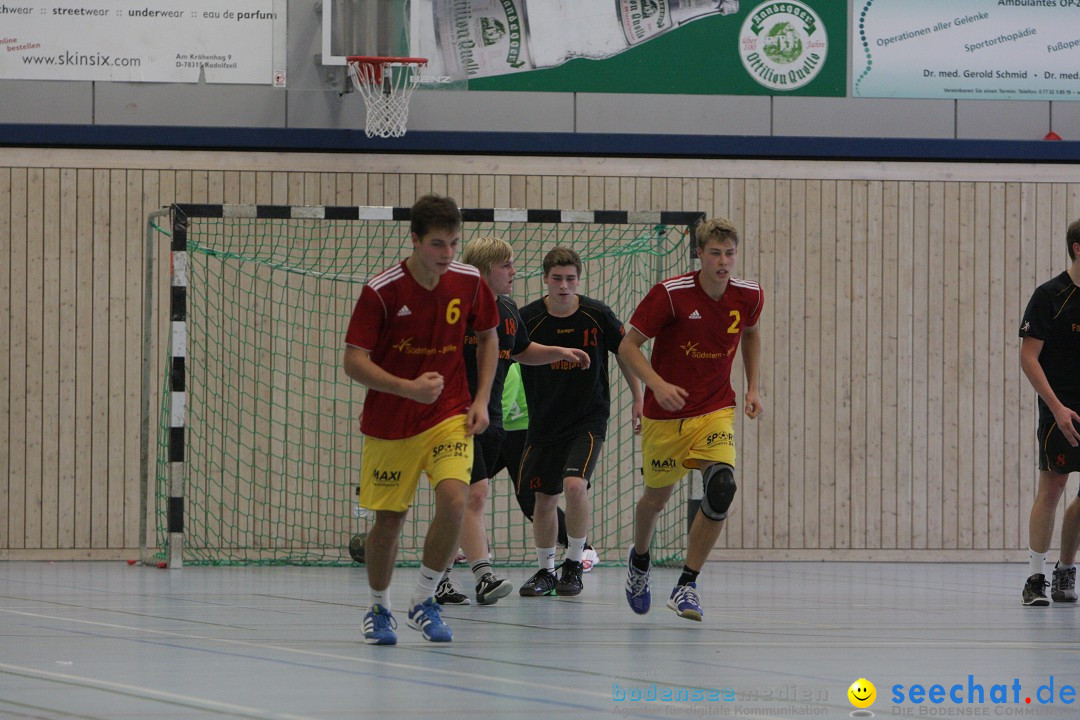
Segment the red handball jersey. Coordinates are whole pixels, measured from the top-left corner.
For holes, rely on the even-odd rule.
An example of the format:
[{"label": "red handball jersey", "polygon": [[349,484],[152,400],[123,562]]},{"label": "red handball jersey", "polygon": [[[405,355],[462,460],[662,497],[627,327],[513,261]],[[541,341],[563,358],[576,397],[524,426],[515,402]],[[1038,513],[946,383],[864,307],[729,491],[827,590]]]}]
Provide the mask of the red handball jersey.
[{"label": "red handball jersey", "polygon": [[671,419],[695,417],[735,405],[735,394],[731,384],[731,372],[734,356],[744,329],[757,324],[763,304],[763,291],[756,282],[731,278],[720,300],[714,300],[700,287],[697,271],[665,280],[654,286],[635,310],[629,324],[647,337],[654,339],[651,360],[652,367],[664,380],[687,390],[689,395],[683,408],[674,413],[664,410],[657,402],[651,390],[646,389],[643,414],[649,419]]},{"label": "red handball jersey", "polygon": [[488,331],[499,323],[499,316],[494,296],[474,266],[454,262],[432,291],[419,285],[402,262],[369,280],[364,286],[354,309],[346,335],[346,344],[369,351],[374,362],[385,371],[402,378],[412,379],[428,371],[439,372],[444,378],[444,389],[434,404],[423,404],[397,395],[369,389],[361,419],[361,433],[384,439],[401,439],[419,434],[451,416],[466,413],[471,401],[465,370],[463,351],[466,326]]}]

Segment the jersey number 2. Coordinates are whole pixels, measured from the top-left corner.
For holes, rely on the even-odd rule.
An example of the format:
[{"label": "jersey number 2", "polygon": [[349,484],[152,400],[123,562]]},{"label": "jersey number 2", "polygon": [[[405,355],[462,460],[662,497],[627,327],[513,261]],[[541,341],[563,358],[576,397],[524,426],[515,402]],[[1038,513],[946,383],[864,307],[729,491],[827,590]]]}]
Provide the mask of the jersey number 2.
[{"label": "jersey number 2", "polygon": [[736,310],[729,311],[729,315],[732,319],[732,322],[727,331],[730,334],[735,334],[739,332],[739,325],[741,318],[740,312]]}]

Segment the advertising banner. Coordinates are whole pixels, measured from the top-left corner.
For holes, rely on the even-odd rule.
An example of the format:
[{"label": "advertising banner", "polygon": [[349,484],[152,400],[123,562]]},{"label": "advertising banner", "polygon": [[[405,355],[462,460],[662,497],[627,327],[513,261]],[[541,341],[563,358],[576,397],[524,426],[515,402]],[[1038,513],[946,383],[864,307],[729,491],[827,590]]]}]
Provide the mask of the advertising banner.
[{"label": "advertising banner", "polygon": [[139,0],[91,0],[85,3],[68,0],[1,0],[0,5],[0,79],[148,82],[191,82],[286,85],[286,0]]},{"label": "advertising banner", "polygon": [[853,75],[852,95],[856,97],[1052,100],[1080,100],[1080,0],[860,0],[852,41]]},{"label": "advertising banner", "polygon": [[828,0],[490,0],[410,0],[410,55],[429,58],[427,75],[477,90],[697,94],[844,96],[847,88],[847,3]]}]

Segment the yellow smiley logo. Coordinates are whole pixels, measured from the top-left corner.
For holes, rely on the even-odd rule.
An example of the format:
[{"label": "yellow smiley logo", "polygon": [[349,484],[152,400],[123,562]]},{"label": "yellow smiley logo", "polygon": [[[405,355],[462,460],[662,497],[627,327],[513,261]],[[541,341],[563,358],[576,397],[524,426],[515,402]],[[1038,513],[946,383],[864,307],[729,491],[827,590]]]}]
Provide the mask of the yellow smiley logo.
[{"label": "yellow smiley logo", "polygon": [[848,690],[848,696],[849,700],[854,707],[862,709],[870,707],[876,698],[876,688],[872,683],[864,678],[860,678],[851,685]]}]

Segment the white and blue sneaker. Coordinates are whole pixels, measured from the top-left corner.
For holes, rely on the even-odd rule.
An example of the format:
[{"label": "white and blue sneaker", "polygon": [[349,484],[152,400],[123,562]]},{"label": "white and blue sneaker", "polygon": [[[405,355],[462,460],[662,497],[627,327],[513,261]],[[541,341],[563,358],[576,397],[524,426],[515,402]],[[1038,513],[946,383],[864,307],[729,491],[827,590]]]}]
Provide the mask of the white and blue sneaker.
[{"label": "white and blue sneaker", "polygon": [[397,626],[397,622],[389,610],[378,604],[373,604],[365,616],[362,627],[365,643],[376,645],[394,645],[398,642],[395,630]]},{"label": "white and blue sneaker", "polygon": [[452,638],[452,631],[440,617],[441,607],[431,596],[424,602],[413,607],[408,614],[408,625],[412,628],[420,631],[425,639],[434,642],[450,642]]},{"label": "white and blue sneaker", "polygon": [[674,611],[681,617],[697,621],[702,621],[703,613],[697,591],[696,583],[692,582],[685,585],[678,585],[673,590],[667,606]]},{"label": "white and blue sneaker", "polygon": [[626,598],[632,610],[638,614],[646,614],[651,608],[650,568],[643,571],[636,568],[632,561],[635,554],[632,548],[628,560],[628,574],[625,586]]}]

